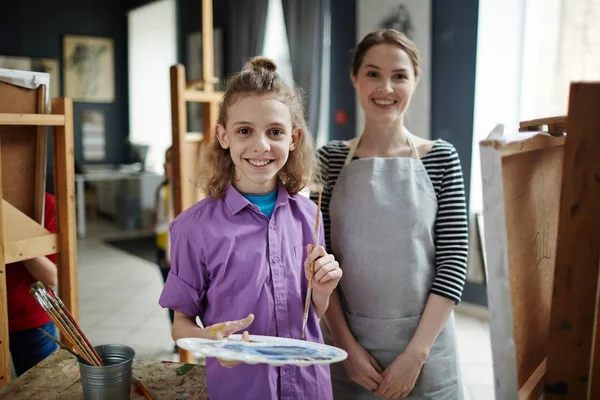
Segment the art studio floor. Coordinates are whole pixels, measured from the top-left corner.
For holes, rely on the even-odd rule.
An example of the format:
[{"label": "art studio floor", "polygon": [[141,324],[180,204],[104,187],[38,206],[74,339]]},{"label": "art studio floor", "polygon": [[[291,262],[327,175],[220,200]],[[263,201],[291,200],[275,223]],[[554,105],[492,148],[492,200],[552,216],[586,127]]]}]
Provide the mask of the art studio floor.
[{"label": "art studio floor", "polygon": [[[157,266],[148,260],[107,244],[104,239],[119,237],[134,237],[140,233],[124,233],[112,224],[99,220],[88,222],[88,236],[78,241],[80,317],[81,327],[94,345],[112,343],[119,343],[129,345],[135,349],[137,358],[148,358],[177,361],[178,357],[171,352],[174,344],[170,336],[170,325],[167,312],[158,306],[158,300],[162,287],[162,279]],[[489,327],[487,322],[457,312],[458,343],[463,379],[465,387],[465,400],[490,400],[494,398],[491,353],[489,342]]]}]

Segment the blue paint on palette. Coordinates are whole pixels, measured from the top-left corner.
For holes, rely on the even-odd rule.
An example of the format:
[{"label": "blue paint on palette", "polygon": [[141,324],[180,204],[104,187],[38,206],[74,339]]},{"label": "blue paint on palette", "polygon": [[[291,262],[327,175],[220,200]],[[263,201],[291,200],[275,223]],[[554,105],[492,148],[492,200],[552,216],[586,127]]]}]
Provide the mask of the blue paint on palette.
[{"label": "blue paint on palette", "polygon": [[238,353],[244,353],[255,356],[260,356],[270,360],[285,361],[291,360],[314,361],[326,361],[339,355],[332,351],[296,346],[279,346],[275,345],[255,346],[248,346],[232,343],[225,343],[221,348]]}]

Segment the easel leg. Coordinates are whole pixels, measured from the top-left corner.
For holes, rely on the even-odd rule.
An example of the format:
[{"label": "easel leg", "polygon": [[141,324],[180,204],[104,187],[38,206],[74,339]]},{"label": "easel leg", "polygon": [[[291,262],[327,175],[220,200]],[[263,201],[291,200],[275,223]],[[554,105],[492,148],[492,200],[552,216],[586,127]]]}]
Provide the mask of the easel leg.
[{"label": "easel leg", "polygon": [[84,194],[85,186],[85,181],[81,177],[76,180],[77,188],[77,205],[76,203],[77,210],[77,229],[78,237],[82,238],[86,236],[86,232],[85,197],[85,192]]},{"label": "easel leg", "polygon": [[64,114],[66,123],[64,127],[56,127],[53,132],[54,168],[54,174],[56,205],[59,239],[58,270],[59,276],[59,295],[77,322],[78,320],[78,296],[77,249],[77,239],[75,215],[74,160],[73,126],[72,122],[73,108],[71,99],[54,99],[52,106],[53,113]]},{"label": "easel leg", "polygon": [[0,315],[7,316],[5,320],[0,322],[0,387],[7,385],[11,381],[10,362],[9,337],[7,301],[6,270],[4,252],[4,239],[3,210],[1,198],[2,189],[1,174],[0,175]]}]

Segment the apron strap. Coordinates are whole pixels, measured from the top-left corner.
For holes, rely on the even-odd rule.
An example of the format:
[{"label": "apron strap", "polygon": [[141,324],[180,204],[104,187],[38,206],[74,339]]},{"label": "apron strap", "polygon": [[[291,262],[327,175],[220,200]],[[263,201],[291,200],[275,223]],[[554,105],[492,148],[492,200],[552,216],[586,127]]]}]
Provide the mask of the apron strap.
[{"label": "apron strap", "polygon": [[[362,135],[348,141],[347,144],[349,148],[348,154],[345,160],[344,166],[350,164],[354,156]],[[420,158],[411,135],[407,135],[407,143],[411,150],[411,158],[419,160]]]},{"label": "apron strap", "polygon": [[414,144],[414,142],[410,133],[407,137],[407,142],[411,149],[411,158],[418,160],[420,159],[418,152]]},{"label": "apron strap", "polygon": [[348,141],[347,144],[349,148],[349,151],[345,161],[344,166],[350,164],[358,146],[360,139],[362,135]]}]

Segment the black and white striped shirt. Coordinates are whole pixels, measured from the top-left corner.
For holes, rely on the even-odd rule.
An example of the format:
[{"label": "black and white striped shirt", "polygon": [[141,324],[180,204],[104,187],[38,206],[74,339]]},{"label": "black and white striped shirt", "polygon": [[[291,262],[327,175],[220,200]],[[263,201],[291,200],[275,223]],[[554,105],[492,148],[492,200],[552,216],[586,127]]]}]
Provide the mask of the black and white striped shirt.
[{"label": "black and white striped shirt", "polygon": [[[466,278],[467,267],[468,239],[467,217],[464,184],[459,157],[453,145],[439,138],[435,143],[430,151],[421,159],[434,187],[438,203],[438,208],[435,228],[436,268],[437,272],[431,289],[432,293],[451,299],[457,303],[460,301]],[[333,141],[318,150],[318,156],[321,164],[323,180],[325,185],[322,196],[322,211],[326,242],[329,247],[330,231],[330,224],[329,205],[332,191],[337,181],[340,172],[344,165],[349,149],[343,141]],[[316,201],[316,195],[311,193],[311,198]]]}]

